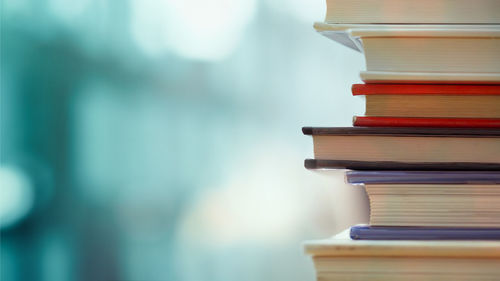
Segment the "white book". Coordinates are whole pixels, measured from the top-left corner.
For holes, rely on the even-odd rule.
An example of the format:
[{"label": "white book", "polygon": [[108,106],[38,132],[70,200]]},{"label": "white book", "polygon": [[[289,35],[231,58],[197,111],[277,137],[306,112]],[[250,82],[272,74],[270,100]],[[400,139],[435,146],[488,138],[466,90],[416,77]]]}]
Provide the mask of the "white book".
[{"label": "white book", "polygon": [[394,241],[385,240],[373,241],[362,241],[349,239],[348,230],[330,239],[311,241],[305,243],[305,252],[312,256],[318,280],[355,280],[359,281],[366,280],[450,280],[498,280],[500,273],[500,242],[496,241]]},{"label": "white book", "polygon": [[382,82],[413,83],[417,82],[432,83],[500,83],[500,25],[356,25],[338,25],[318,23],[314,26],[320,33],[329,38],[365,54],[366,64],[366,71],[361,71],[361,78],[366,82]]},{"label": "white book", "polygon": [[373,71],[361,71],[360,74],[361,79],[366,83],[407,83],[411,84],[415,83],[438,84],[496,84],[500,83],[500,74],[496,73],[446,73],[418,72],[395,72]]},{"label": "white book", "polygon": [[329,23],[435,23],[439,24],[444,23],[463,23],[467,24],[476,23],[483,24],[500,23],[500,0],[388,0],[327,0],[327,12],[325,21]]}]

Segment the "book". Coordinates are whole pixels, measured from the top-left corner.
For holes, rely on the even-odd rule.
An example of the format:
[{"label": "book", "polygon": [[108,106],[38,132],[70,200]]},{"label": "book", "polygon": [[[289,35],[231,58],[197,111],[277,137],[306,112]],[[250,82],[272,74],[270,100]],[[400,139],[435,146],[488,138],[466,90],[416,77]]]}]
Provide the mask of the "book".
[{"label": "book", "polygon": [[461,95],[496,95],[500,94],[500,85],[459,85],[437,84],[353,84],[351,88],[352,94],[356,96],[359,95]]},{"label": "book", "polygon": [[479,26],[472,26],[462,29],[448,29],[444,28],[424,29],[393,28],[381,29],[370,28],[366,29],[353,29],[348,32],[351,37],[359,38],[363,46],[366,62],[366,70],[374,72],[406,72],[429,73],[500,73],[500,24],[496,30],[483,29]]},{"label": "book", "polygon": [[450,228],[436,227],[432,228],[426,227],[376,227],[364,225],[357,225],[350,228],[350,238],[354,240],[500,240],[500,228]]},{"label": "book", "polygon": [[436,23],[500,23],[500,2],[495,0],[476,0],[472,2],[469,0],[422,0],[418,1],[404,0],[327,0],[327,11],[325,21],[331,23]]},{"label": "book", "polygon": [[409,128],[387,127],[382,128],[356,127],[325,128],[321,127],[303,127],[303,134],[313,136],[314,156],[316,160],[339,161],[346,163],[368,164],[372,163],[385,164],[384,169],[388,169],[388,164],[404,163],[426,165],[434,165],[441,164],[445,170],[445,165],[456,163],[458,167],[468,164],[474,165],[481,164],[491,165],[495,167],[500,163],[500,129],[490,129],[438,128]]},{"label": "book", "polygon": [[498,31],[500,24],[334,24],[322,22],[316,22],[312,25],[316,31],[322,35],[347,47],[349,47],[361,53],[363,52],[363,45],[359,37],[351,36],[351,31],[356,30],[367,30],[372,29],[376,31],[384,30],[388,31],[393,30],[406,30],[410,31],[435,30],[445,30],[454,31],[469,30],[473,31],[478,29],[489,32],[493,32]]},{"label": "book", "polygon": [[443,171],[500,171],[500,163],[479,163],[467,162],[469,163],[461,162],[413,162],[391,161],[363,161],[341,160],[308,159],[307,159],[305,159],[304,164],[306,169],[316,170],[335,169],[366,170],[408,170]]},{"label": "book", "polygon": [[500,184],[495,184],[376,184],[363,184],[370,202],[370,226],[407,226],[430,227],[456,227],[489,228],[500,228]]},{"label": "book", "polygon": [[360,127],[423,127],[446,128],[500,128],[500,118],[491,119],[481,118],[426,118],[404,117],[387,117],[365,116],[353,116],[353,126]]},{"label": "book", "polygon": [[315,30],[324,36],[345,46],[362,53],[363,51],[363,47],[362,43],[358,37],[354,37],[350,35],[350,30],[364,30],[368,29],[383,30],[399,29],[410,30],[433,30],[437,29],[456,30],[461,30],[479,27],[483,30],[495,31],[499,28],[498,24],[484,24],[479,25],[463,24],[333,24],[321,22],[315,22],[313,26]]},{"label": "book", "polygon": [[468,118],[499,119],[491,121],[500,122],[500,85],[427,85],[423,84],[419,85],[381,84],[356,84],[352,86],[352,95],[366,98],[365,116],[372,117],[398,117],[421,118]]},{"label": "book", "polygon": [[330,239],[305,242],[305,252],[312,256],[318,280],[423,280],[499,280],[500,272],[500,26],[500,1],[480,0],[476,2],[463,0],[410,1],[406,0],[327,0],[327,14],[324,22],[314,24],[314,28],[324,36],[364,54],[367,68],[359,73],[365,84],[353,86],[353,95],[359,95],[366,99],[365,116],[354,116],[352,128],[303,127],[303,134],[312,136],[315,159],[305,159],[305,167],[329,174],[331,169],[352,169],[346,172],[346,182],[362,186],[368,196],[370,207],[370,225],[355,226]]},{"label": "book", "polygon": [[366,71],[361,71],[360,75],[363,81],[370,83],[455,83],[459,84],[500,83],[500,51],[500,25],[421,25],[417,24],[397,25],[335,24],[315,23],[316,30],[325,36],[349,47],[364,53],[366,61]]},{"label": "book", "polygon": [[350,184],[500,184],[500,172],[494,171],[346,171],[345,176],[346,182]]},{"label": "book", "polygon": [[304,242],[305,253],[311,256],[315,267],[317,280],[386,280],[390,281],[405,280],[427,281],[432,280],[497,280],[500,275],[500,242],[496,241],[429,241],[393,240],[353,240],[349,238],[349,229],[329,239]]},{"label": "book", "polygon": [[361,71],[360,76],[361,80],[366,83],[405,83],[442,84],[500,84],[500,74],[496,73],[461,73],[457,72],[451,73],[423,72],[407,72],[373,71]]}]

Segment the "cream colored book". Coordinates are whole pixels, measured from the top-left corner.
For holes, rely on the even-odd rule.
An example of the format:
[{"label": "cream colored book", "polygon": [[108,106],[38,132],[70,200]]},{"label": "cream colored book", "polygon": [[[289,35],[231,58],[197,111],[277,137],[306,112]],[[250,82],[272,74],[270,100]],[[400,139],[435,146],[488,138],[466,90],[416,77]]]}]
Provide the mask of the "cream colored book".
[{"label": "cream colored book", "polygon": [[381,128],[359,127],[303,127],[303,133],[312,136],[314,149],[314,156],[315,160],[374,161],[380,161],[403,164],[408,163],[443,163],[442,169],[457,168],[456,164],[480,163],[496,165],[500,162],[500,129],[436,128],[407,128],[389,127]]},{"label": "cream colored book", "polygon": [[370,202],[370,226],[401,226],[424,227],[448,227],[471,228],[500,228],[500,185],[490,184],[366,184],[365,188]]},{"label": "cream colored book", "polygon": [[327,0],[327,12],[325,21],[329,23],[435,23],[439,24],[444,23],[480,23],[484,24],[493,23],[500,23],[500,1],[496,0],[421,0],[417,1],[413,0]]},{"label": "cream colored book", "polygon": [[354,241],[350,239],[346,231],[330,239],[305,242],[305,252],[312,257],[316,271],[317,280],[333,280],[337,281],[350,280],[413,280],[418,281],[423,280],[499,280],[500,272],[500,242],[494,241],[379,241]]},{"label": "cream colored book", "polygon": [[349,47],[364,53],[366,61],[366,71],[361,71],[361,78],[366,82],[392,82],[405,83],[409,82],[480,83],[500,83],[500,25],[394,25],[332,24],[318,23],[314,25],[316,30],[325,36]]},{"label": "cream colored book", "polygon": [[441,84],[500,84],[500,73],[444,73],[422,72],[398,72],[376,71],[360,71],[360,78],[366,83],[418,83]]}]

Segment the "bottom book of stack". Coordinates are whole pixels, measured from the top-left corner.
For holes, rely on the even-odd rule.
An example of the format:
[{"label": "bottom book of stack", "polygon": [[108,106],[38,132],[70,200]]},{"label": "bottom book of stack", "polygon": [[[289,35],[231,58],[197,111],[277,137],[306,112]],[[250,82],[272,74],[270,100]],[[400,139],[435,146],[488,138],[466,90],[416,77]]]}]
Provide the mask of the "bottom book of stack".
[{"label": "bottom book of stack", "polygon": [[347,280],[351,281],[380,280],[388,281],[397,280],[480,280],[484,281],[491,280],[500,280],[500,241],[436,241],[388,240],[352,240],[349,236],[349,229],[329,239],[305,242],[305,252],[312,256],[318,280]]}]

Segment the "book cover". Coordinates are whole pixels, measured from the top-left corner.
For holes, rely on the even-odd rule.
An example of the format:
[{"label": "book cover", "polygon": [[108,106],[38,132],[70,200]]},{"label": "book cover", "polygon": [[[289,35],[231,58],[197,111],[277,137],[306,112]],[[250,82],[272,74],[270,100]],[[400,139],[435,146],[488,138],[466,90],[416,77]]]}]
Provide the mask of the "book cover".
[{"label": "book cover", "polygon": [[463,136],[470,137],[500,137],[500,129],[461,128],[448,128],[444,129],[438,128],[405,128],[383,127],[378,128],[360,127],[303,127],[301,132],[305,135],[339,136],[408,136],[451,137]]},{"label": "book cover", "polygon": [[362,170],[398,170],[443,171],[500,171],[500,163],[489,163],[467,162],[412,162],[390,161],[365,161],[343,160],[313,159],[305,159],[304,163],[305,169],[339,169]]},{"label": "book cover", "polygon": [[403,72],[393,71],[360,71],[360,77],[363,82],[371,84],[382,83],[402,83],[413,84],[417,83],[426,84],[500,84],[500,73],[484,73],[462,72],[441,72],[419,71],[407,71]]},{"label": "book cover", "polygon": [[345,239],[343,235],[338,235],[330,239],[309,241],[304,244],[305,252],[311,256],[316,270],[317,280],[418,280],[426,281],[433,280],[497,280],[500,275],[500,269],[498,265],[500,260],[500,242],[489,240],[471,240],[467,241],[459,240],[356,240],[350,239],[348,231]]},{"label": "book cover", "polygon": [[500,240],[500,229],[496,228],[453,228],[405,227],[375,227],[363,225],[352,226],[350,230],[350,237],[354,240]]},{"label": "book cover", "polygon": [[378,24],[383,23],[415,23],[419,24],[424,23],[449,23],[453,24],[462,23],[480,23],[484,24],[500,22],[500,2],[493,0],[475,0],[473,4],[467,0],[421,0],[417,1],[405,0],[327,0],[327,11],[325,21],[332,23],[374,23]]},{"label": "book cover", "polygon": [[443,128],[500,128],[500,119],[469,118],[426,118],[404,117],[383,117],[361,116],[355,116],[353,119],[353,126],[360,127],[420,127]]},{"label": "book cover", "polygon": [[345,174],[347,183],[352,184],[496,184],[500,183],[500,172],[492,171],[406,171],[347,171]]},{"label": "book cover", "polygon": [[353,84],[351,89],[354,96],[361,95],[436,95],[500,95],[500,85],[468,85],[440,84],[442,85],[434,84]]},{"label": "book cover", "polygon": [[488,128],[484,129],[472,128],[442,128],[372,127],[304,127],[303,132],[307,135],[312,135],[315,159],[323,160],[346,161],[381,162],[437,164],[438,163],[457,163],[459,167],[464,163],[477,163],[500,164],[500,129]]},{"label": "book cover", "polygon": [[407,257],[411,256],[418,257],[449,257],[472,258],[500,258],[500,241],[428,241],[406,240],[354,240],[350,238],[349,229],[329,239],[306,241],[304,244],[304,249],[307,254],[319,257],[346,256],[357,257],[355,256],[384,257]]},{"label": "book cover", "polygon": [[[447,127],[497,127],[500,122],[500,85],[465,85],[393,84],[354,84],[352,88],[352,95],[364,97],[366,104],[364,117],[355,117],[353,122],[357,126],[382,126],[386,124],[390,126],[424,126]],[[375,117],[395,118],[393,119],[372,119]]]}]

